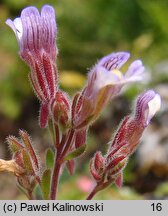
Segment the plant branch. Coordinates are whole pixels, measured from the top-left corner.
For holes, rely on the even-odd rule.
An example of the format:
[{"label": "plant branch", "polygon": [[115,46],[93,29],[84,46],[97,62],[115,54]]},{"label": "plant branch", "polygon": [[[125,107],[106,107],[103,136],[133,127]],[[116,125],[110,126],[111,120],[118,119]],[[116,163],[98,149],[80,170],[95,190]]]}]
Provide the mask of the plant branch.
[{"label": "plant branch", "polygon": [[96,185],[91,192],[87,197],[86,200],[90,200],[95,196],[98,191],[97,190],[97,185]]},{"label": "plant branch", "polygon": [[103,181],[98,183],[97,184],[93,189],[89,195],[87,196],[86,200],[91,200],[97,193],[98,192],[105,189],[106,188],[110,185],[111,185],[114,180],[112,178],[111,180],[104,182]]},{"label": "plant branch", "polygon": [[57,190],[59,181],[60,173],[61,168],[63,163],[63,158],[66,154],[68,151],[72,143],[73,138],[75,130],[74,132],[73,128],[71,131],[70,129],[69,135],[67,141],[66,140],[66,136],[63,135],[62,138],[61,142],[58,146],[57,144],[57,150],[55,154],[55,160],[53,173],[52,178],[51,185],[50,198],[51,200],[55,200],[57,195]]},{"label": "plant branch", "polygon": [[59,159],[57,153],[55,156],[55,161],[53,173],[52,178],[51,185],[50,198],[51,200],[55,200],[56,198],[58,185],[59,181],[61,166],[60,161],[57,159]]},{"label": "plant branch", "polygon": [[62,160],[63,158],[66,154],[68,151],[70,147],[71,146],[75,131],[74,129],[71,129],[69,133],[69,136],[64,149],[61,155],[62,155]]},{"label": "plant branch", "polygon": [[59,128],[57,124],[55,124],[55,147],[58,148],[60,140]]}]

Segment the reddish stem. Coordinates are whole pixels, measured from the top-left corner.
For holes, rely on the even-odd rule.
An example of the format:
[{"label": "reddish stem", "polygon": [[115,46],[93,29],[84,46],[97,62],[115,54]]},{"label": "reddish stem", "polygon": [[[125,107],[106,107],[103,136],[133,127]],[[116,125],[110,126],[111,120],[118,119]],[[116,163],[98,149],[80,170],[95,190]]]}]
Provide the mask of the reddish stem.
[{"label": "reddish stem", "polygon": [[73,138],[75,131],[74,129],[71,129],[69,135],[69,136],[64,149],[61,155],[62,155],[62,160],[63,158],[66,154],[70,148],[72,143]]},{"label": "reddish stem", "polygon": [[56,138],[55,143],[55,147],[58,148],[59,144],[60,136],[59,132],[59,128],[57,124],[55,124],[55,134]]},{"label": "reddish stem", "polygon": [[51,191],[50,198],[51,200],[55,200],[56,198],[58,185],[59,181],[60,173],[61,165],[58,160],[57,154],[56,153],[55,162],[53,173],[51,185]]},{"label": "reddish stem", "polygon": [[96,186],[87,197],[86,200],[90,200],[95,196],[98,191],[97,190],[97,186]]},{"label": "reddish stem", "polygon": [[113,182],[113,179],[110,180],[106,182],[102,182],[104,181],[99,182],[93,189],[89,195],[87,196],[86,200],[91,200],[96,194],[98,192],[105,189],[106,188]]},{"label": "reddish stem", "polygon": [[57,151],[58,151],[58,157],[60,157],[62,150],[63,150],[66,143],[67,138],[67,134],[63,134],[62,137],[62,139],[60,143],[59,147]]},{"label": "reddish stem", "polygon": [[[57,195],[57,190],[59,181],[60,173],[61,168],[63,163],[63,157],[65,156],[69,149],[71,145],[73,138],[74,134],[74,130],[72,129],[69,133],[68,139],[66,143],[66,136],[63,136],[62,139],[61,143],[58,145],[57,146],[57,153],[55,155],[55,161],[54,168],[53,172],[51,185],[50,198],[51,200],[55,200]],[[64,150],[63,148],[64,146]]]}]

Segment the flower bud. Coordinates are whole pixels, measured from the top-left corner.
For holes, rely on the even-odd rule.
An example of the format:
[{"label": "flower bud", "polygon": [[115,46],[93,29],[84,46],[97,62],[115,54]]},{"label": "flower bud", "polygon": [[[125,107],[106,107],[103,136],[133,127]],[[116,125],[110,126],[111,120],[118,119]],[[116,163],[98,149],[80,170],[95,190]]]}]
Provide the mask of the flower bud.
[{"label": "flower bud", "polygon": [[69,120],[70,110],[69,99],[67,95],[61,91],[58,91],[56,94],[56,95],[50,106],[50,110],[51,114],[52,117],[56,124],[57,123],[60,127],[61,125],[62,130],[68,129],[66,128],[69,127]]},{"label": "flower bud", "polygon": [[122,187],[123,181],[123,174],[121,173],[119,173],[115,180],[115,185],[119,187],[120,189]]},{"label": "flower bud", "polygon": [[160,109],[161,105],[161,99],[159,94],[156,94],[153,90],[149,90],[145,92],[138,97],[137,102],[136,109],[135,120],[139,122],[142,122],[144,126],[147,126],[150,122],[150,121],[159,109]]},{"label": "flower bud", "polygon": [[85,144],[86,144],[87,134],[87,129],[83,128],[85,129],[82,129],[78,131],[75,132],[75,147],[76,149]]},{"label": "flower bud", "polygon": [[130,155],[134,152],[137,147],[139,143],[144,130],[149,123],[151,119],[159,109],[161,105],[161,101],[160,96],[153,91],[154,90],[149,90],[138,97],[136,105],[136,110],[134,116],[127,116],[121,123],[118,130],[115,135],[112,141],[112,143],[109,147],[108,152],[105,158],[105,168],[107,176],[107,178],[114,178],[114,176],[121,174],[122,171],[126,165],[128,159]]},{"label": "flower bud", "polygon": [[34,91],[41,103],[40,120],[40,127],[46,127],[49,118],[47,105],[55,96],[56,92],[58,88],[57,71],[55,62],[57,53],[56,43],[55,40],[57,31],[55,19],[55,13],[53,8],[48,5],[42,6],[41,15],[35,7],[28,7],[22,10],[21,16],[17,18],[13,21],[9,19],[5,23],[10,26],[14,32],[18,41],[19,46],[20,50],[19,53],[21,57],[27,64],[31,70],[29,77],[31,83]]},{"label": "flower bud", "polygon": [[102,152],[96,152],[94,156],[91,160],[90,165],[90,171],[93,177],[97,182],[101,181],[103,177],[104,165],[104,158],[101,153]]}]

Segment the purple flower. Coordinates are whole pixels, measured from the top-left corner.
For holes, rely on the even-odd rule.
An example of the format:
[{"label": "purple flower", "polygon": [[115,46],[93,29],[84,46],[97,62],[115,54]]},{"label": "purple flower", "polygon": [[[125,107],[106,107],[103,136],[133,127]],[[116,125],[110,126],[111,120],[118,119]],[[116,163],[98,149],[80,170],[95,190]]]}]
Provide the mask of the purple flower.
[{"label": "purple flower", "polygon": [[119,52],[117,53],[113,53],[101,59],[91,70],[88,75],[88,81],[86,86],[81,96],[80,101],[80,108],[78,112],[75,117],[74,124],[77,128],[83,127],[91,121],[95,120],[102,110],[113,97],[118,94],[123,86],[128,83],[136,81],[140,81],[142,78],[142,74],[144,70],[144,67],[141,61],[139,60],[134,61],[129,67],[125,75],[121,73],[120,68],[128,59],[130,56],[130,54],[126,52]]},{"label": "purple flower", "polygon": [[42,7],[41,15],[35,7],[28,7],[22,10],[21,16],[17,18],[13,21],[9,19],[6,22],[14,31],[19,44],[20,49],[19,53],[22,59],[27,63],[31,70],[29,77],[33,87],[35,93],[41,103],[40,119],[40,123],[41,127],[45,127],[47,123],[49,112],[48,104],[55,96],[58,87],[57,80],[56,66],[55,62],[57,53],[56,42],[55,42],[57,30],[56,26],[54,9],[50,6],[46,5]]},{"label": "purple flower", "polygon": [[137,102],[135,118],[137,122],[138,121],[140,122],[145,126],[147,126],[150,122],[150,121],[157,111],[160,109],[161,105],[161,100],[160,95],[156,93],[152,90],[149,90],[145,92],[138,97]]},{"label": "purple flower", "polygon": [[156,93],[152,90],[148,90],[140,95],[137,100],[136,105],[135,113],[133,117],[129,116],[126,117],[122,122],[116,134],[108,151],[108,153],[105,161],[106,165],[106,169],[108,173],[109,172],[110,176],[115,170],[115,166],[125,160],[127,161],[129,157],[135,150],[140,141],[140,139],[145,129],[148,125],[151,119],[156,113],[160,108],[161,104],[161,100],[160,95]]},{"label": "purple flower", "polygon": [[91,161],[90,171],[94,179],[100,184],[100,182],[104,184],[108,183],[115,182],[116,185],[121,186],[122,184],[122,174],[125,167],[131,154],[135,151],[140,141],[140,139],[145,129],[149,123],[151,119],[156,113],[160,108],[161,104],[161,100],[159,95],[152,90],[148,90],[140,95],[137,100],[134,114],[126,117],[124,119],[121,123],[114,137],[110,143],[107,154],[103,156],[98,152],[95,154]]}]

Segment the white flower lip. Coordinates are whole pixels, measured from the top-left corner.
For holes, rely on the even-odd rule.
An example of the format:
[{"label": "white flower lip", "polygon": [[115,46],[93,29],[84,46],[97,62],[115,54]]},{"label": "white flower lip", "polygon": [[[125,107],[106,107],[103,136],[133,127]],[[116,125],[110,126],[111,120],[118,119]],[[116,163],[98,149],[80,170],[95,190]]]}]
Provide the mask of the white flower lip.
[{"label": "white flower lip", "polygon": [[107,86],[108,85],[114,86],[117,85],[121,84],[122,80],[124,79],[122,74],[119,70],[115,70],[115,69],[111,71],[109,71],[102,67],[98,67],[96,72],[97,74],[96,79],[94,84],[96,87],[96,88],[100,89]]},{"label": "white flower lip", "polygon": [[157,112],[160,110],[161,106],[161,99],[159,94],[156,94],[154,98],[148,102],[148,109],[149,107],[148,114],[148,123],[150,120],[156,113]]},{"label": "white flower lip", "polygon": [[15,21],[10,20],[12,19],[7,19],[6,24],[11,27],[15,34],[18,41],[19,43],[21,39],[23,34],[23,28],[22,23],[20,18],[19,17],[13,20]]},{"label": "white flower lip", "polygon": [[20,18],[16,18],[16,20],[15,18],[13,22],[17,32],[18,39],[20,40],[22,38],[23,32],[23,28],[22,23]]}]

